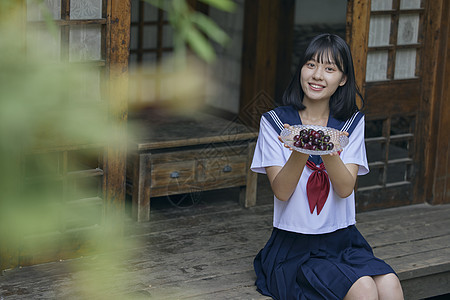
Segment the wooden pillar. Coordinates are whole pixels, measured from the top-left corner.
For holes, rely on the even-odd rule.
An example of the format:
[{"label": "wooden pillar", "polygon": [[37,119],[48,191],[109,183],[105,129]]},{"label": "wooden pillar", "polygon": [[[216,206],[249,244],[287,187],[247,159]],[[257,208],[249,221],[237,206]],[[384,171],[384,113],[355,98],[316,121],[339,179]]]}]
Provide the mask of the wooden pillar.
[{"label": "wooden pillar", "polygon": [[[347,8],[346,29],[346,40],[350,47],[354,64],[356,80],[357,85],[362,95],[365,95],[364,87],[366,71],[367,49],[369,33],[370,17],[370,1],[362,1],[352,0],[348,2]],[[364,31],[360,29],[364,27]],[[357,101],[361,100],[357,97]],[[361,106],[359,101],[358,105]]]},{"label": "wooden pillar", "polygon": [[127,123],[128,81],[128,61],[130,38],[131,4],[130,0],[109,0],[107,21],[109,30],[107,43],[109,76],[109,101],[108,105],[110,122],[114,135],[113,141],[106,148],[104,159],[104,180],[105,212],[106,222],[111,221],[118,225],[116,220],[122,220],[125,208],[126,178]]},{"label": "wooden pillar", "polygon": [[246,0],[244,10],[244,26],[240,100],[240,107],[239,116],[244,124],[257,128],[259,124],[259,120],[262,113],[274,107],[275,101],[281,99],[275,99],[277,92],[277,88],[284,89],[287,83],[285,78],[289,77],[292,43],[292,32],[294,21],[294,0]]},{"label": "wooden pillar", "polygon": [[423,199],[432,204],[439,204],[450,203],[450,175],[449,171],[450,165],[450,130],[450,112],[448,83],[450,79],[450,2],[443,0],[427,1],[426,29],[424,45],[433,45],[424,49],[423,78],[421,109],[421,132],[422,139],[418,141],[424,149],[421,154],[422,168],[419,172],[419,182],[416,194]]}]

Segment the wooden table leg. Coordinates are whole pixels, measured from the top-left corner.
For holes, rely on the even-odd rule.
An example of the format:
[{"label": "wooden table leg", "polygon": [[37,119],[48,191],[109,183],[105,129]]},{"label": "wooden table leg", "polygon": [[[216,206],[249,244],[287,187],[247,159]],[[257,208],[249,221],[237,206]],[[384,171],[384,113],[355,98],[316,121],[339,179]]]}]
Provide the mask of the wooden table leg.
[{"label": "wooden table leg", "polygon": [[133,158],[133,169],[132,182],[133,186],[132,191],[132,215],[133,219],[139,222],[149,221],[150,217],[150,213],[151,169],[151,160],[150,158],[151,154],[136,154]]},{"label": "wooden table leg", "polygon": [[254,151],[256,144],[255,142],[250,142],[248,149],[248,155],[247,178],[245,187],[241,187],[240,194],[240,202],[245,208],[250,207],[256,205],[257,187],[257,173],[250,170],[250,166],[253,158]]}]

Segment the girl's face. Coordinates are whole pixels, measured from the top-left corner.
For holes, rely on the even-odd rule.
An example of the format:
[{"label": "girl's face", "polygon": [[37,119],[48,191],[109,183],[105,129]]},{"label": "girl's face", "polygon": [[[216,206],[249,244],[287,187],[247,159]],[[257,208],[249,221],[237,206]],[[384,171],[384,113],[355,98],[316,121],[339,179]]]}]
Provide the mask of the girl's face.
[{"label": "girl's face", "polygon": [[346,77],[339,69],[333,60],[330,59],[329,55],[327,60],[325,55],[321,61],[317,55],[311,59],[302,67],[300,79],[301,86],[304,93],[303,103],[310,101],[329,101],[330,97],[332,96],[339,86],[343,86],[346,82]]}]

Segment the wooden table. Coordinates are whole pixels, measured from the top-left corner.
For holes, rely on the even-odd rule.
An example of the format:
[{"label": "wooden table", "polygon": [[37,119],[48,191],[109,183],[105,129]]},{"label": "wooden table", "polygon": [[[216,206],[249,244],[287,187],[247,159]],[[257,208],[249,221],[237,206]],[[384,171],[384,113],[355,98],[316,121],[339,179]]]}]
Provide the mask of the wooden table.
[{"label": "wooden table", "polygon": [[127,189],[132,199],[132,217],[138,221],[148,221],[150,217],[150,198],[155,197],[234,187],[241,187],[240,201],[246,208],[255,205],[256,197],[257,175],[250,170],[250,166],[256,141],[257,131],[241,124],[204,114],[198,114],[190,117],[174,116],[168,117],[166,113],[155,111],[151,111],[129,119],[130,140],[127,163]]}]

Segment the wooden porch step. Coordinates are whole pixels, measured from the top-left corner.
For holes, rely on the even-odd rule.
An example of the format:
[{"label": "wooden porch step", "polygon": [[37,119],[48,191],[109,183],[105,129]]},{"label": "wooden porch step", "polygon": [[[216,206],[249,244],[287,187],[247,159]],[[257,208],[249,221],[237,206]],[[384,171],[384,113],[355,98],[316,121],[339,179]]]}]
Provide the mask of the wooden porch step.
[{"label": "wooden porch step", "polygon": [[375,255],[383,259],[392,266],[400,278],[406,299],[422,299],[439,295],[450,294],[450,205],[431,206],[426,204],[416,205],[358,214],[358,228],[372,246],[374,251]]},{"label": "wooden porch step", "polygon": [[[256,207],[245,209],[238,204],[239,189],[229,189],[204,193],[202,202],[191,208],[183,209],[173,208],[165,198],[152,203],[151,218],[150,222],[139,223],[128,221],[125,232],[127,238],[125,248],[118,252],[113,266],[109,266],[108,272],[102,273],[102,280],[94,283],[103,296],[115,295],[111,298],[137,299],[270,299],[259,294],[254,287],[255,276],[252,266],[253,258],[270,237],[273,206],[269,190],[262,183],[258,188],[258,198]],[[450,293],[450,205],[433,206],[423,204],[357,214],[357,226],[372,246],[376,255],[385,260],[395,269],[401,280],[406,299],[420,299]],[[0,295],[6,299],[61,298],[69,299],[79,297],[83,286],[93,286],[89,281],[89,271],[101,258],[96,256],[6,271],[0,278]]]}]

